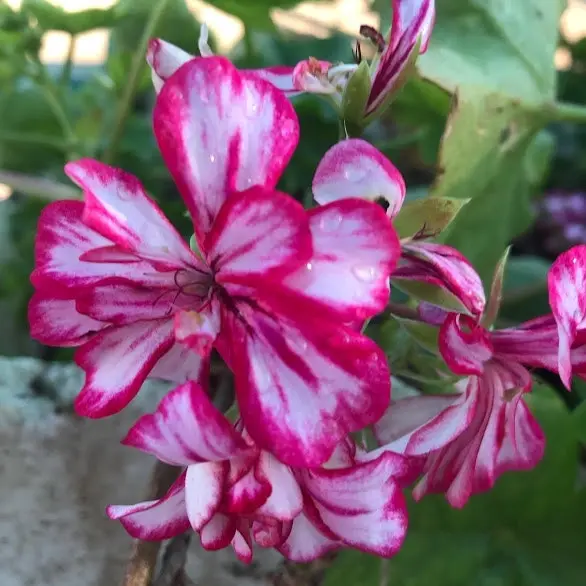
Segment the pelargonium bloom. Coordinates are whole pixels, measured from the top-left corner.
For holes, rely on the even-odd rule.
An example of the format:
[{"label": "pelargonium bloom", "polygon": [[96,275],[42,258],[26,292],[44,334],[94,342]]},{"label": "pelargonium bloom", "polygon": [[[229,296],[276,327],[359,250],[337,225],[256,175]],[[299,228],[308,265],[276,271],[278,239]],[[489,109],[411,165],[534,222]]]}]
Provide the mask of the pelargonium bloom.
[{"label": "pelargonium bloom", "polygon": [[186,469],[162,499],[129,506],[109,506],[107,512],[112,519],[119,519],[133,537],[148,540],[161,540],[173,537],[191,528],[199,534],[204,549],[217,550],[232,545],[237,556],[246,563],[252,560],[254,543],[262,547],[275,548],[288,558],[297,561],[310,561],[335,548],[350,547],[388,557],[397,552],[405,536],[407,523],[406,508],[401,489],[411,478],[409,465],[405,457],[387,452],[366,456],[349,440],[342,441],[326,466],[312,469],[288,467],[268,452],[258,448],[239,424],[234,426],[215,409],[202,389],[194,383],[185,383],[167,395],[154,413],[140,417],[122,442],[156,456],[163,461]]},{"label": "pelargonium bloom", "polygon": [[282,93],[253,74],[238,72],[225,58],[213,57],[186,62],[165,84],[158,97],[154,113],[154,129],[161,153],[192,216],[198,253],[191,250],[133,176],[89,159],[66,165],[66,172],[84,191],[84,202],[56,202],[44,208],[36,241],[36,266],[31,279],[37,290],[29,308],[32,336],[46,344],[78,347],[75,360],[86,372],[86,382],[75,403],[78,413],[97,418],[119,411],[136,395],[145,379],[184,363],[175,375],[181,381],[205,377],[211,348],[215,346],[235,375],[237,399],[246,429],[260,447],[272,449],[282,461],[294,465],[318,466],[328,459],[341,438],[379,418],[388,405],[390,392],[389,371],[383,351],[372,341],[344,324],[382,312],[388,300],[388,279],[399,254],[398,239],[380,207],[358,199],[349,199],[306,212],[299,203],[274,188],[298,141],[298,124],[293,108]]},{"label": "pelargonium bloom", "polygon": [[[419,460],[423,475],[414,490],[415,499],[421,498],[427,493],[444,493],[452,506],[463,507],[472,494],[489,490],[502,473],[513,470],[527,470],[536,466],[544,454],[545,437],[522,397],[531,390],[532,380],[529,368],[536,367],[557,371],[557,338],[555,321],[552,316],[544,316],[512,328],[488,331],[467,315],[445,313],[439,337],[439,349],[447,365],[454,373],[467,377],[456,385],[456,393],[436,396],[429,395],[410,398],[393,402],[387,414],[375,425],[377,437],[387,448]],[[571,360],[577,370],[583,373],[586,366],[586,347],[573,349]]]},{"label": "pelargonium bloom", "polygon": [[[435,18],[435,0],[392,0],[393,18],[388,40],[372,28],[365,26],[361,27],[361,34],[373,41],[378,53],[370,66],[371,86],[365,106],[364,117],[370,116],[377,111],[382,111],[391,98],[400,88],[406,80],[406,74],[418,55],[427,50]],[[310,59],[297,65],[293,74],[294,85],[298,90],[314,93],[331,94],[340,105],[344,91],[352,75],[358,69],[358,64],[337,64]]]},{"label": "pelargonium bloom", "polygon": [[[347,139],[336,144],[325,154],[317,168],[312,185],[315,200],[321,204],[327,204],[349,197],[359,197],[373,202],[383,200],[387,207],[387,216],[392,220],[400,211],[406,195],[405,183],[400,173],[388,159],[372,145],[362,139]],[[435,286],[442,290],[450,308],[458,307],[477,319],[482,314],[486,302],[484,290],[480,277],[466,257],[450,246],[429,242],[422,226],[421,238],[405,239],[401,244],[401,261],[391,277],[398,286],[405,282],[418,283]]]},{"label": "pelargonium bloom", "polygon": [[[151,76],[156,93],[160,91],[165,81],[183,64],[198,57],[191,55],[180,48],[162,39],[152,39],[149,43],[147,53],[147,61],[151,69]],[[256,75],[269,82],[290,97],[299,93],[293,82],[293,67],[281,66],[274,66],[265,68],[250,70],[248,72]],[[200,28],[200,36],[198,42],[198,47],[201,57],[210,57],[214,55],[208,43],[208,27],[203,23]]]},{"label": "pelargonium bloom", "polygon": [[571,387],[572,365],[572,347],[578,343],[586,341],[586,245],[580,245],[572,248],[560,255],[553,264],[548,275],[549,302],[556,322],[559,340],[558,367],[561,379],[567,388]]}]

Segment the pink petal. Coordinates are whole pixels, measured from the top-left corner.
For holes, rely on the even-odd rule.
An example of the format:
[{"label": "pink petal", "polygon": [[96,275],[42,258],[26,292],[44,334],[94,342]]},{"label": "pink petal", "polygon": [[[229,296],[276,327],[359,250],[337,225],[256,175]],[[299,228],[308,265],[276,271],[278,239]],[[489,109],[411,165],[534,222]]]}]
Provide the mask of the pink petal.
[{"label": "pink petal", "polygon": [[571,348],[578,331],[586,326],[586,246],[581,245],[572,248],[558,257],[550,269],[548,276],[549,301],[558,329],[559,342],[558,369],[561,378],[566,387],[570,390],[572,373],[571,362]]},{"label": "pink petal", "polygon": [[47,205],[40,214],[35,244],[35,268],[31,275],[31,281],[35,288],[55,293],[57,289],[68,289],[94,285],[112,278],[130,280],[135,276],[142,275],[146,264],[141,262],[136,258],[134,263],[122,262],[103,263],[86,261],[81,258],[89,250],[112,246],[111,242],[87,226],[82,221],[84,203],[77,201],[58,201]]},{"label": "pink petal", "polygon": [[185,472],[174,484],[163,498],[159,500],[145,502],[127,506],[121,505],[109,505],[106,510],[108,517],[115,520],[119,519],[126,530],[132,537],[150,541],[159,541],[171,538],[188,530],[190,525],[186,512],[185,499]]},{"label": "pink petal", "polygon": [[372,83],[372,87],[367,104],[366,114],[372,113],[384,102],[393,89],[408,62],[419,40],[421,41],[419,53],[426,52],[435,17],[435,0],[393,0],[393,19],[390,39],[381,57]]},{"label": "pink petal", "polygon": [[253,557],[252,544],[250,537],[250,531],[247,520],[239,523],[239,527],[236,531],[231,543],[236,554],[240,561],[247,564],[251,563]]},{"label": "pink petal", "polygon": [[183,66],[165,84],[158,97],[154,112],[154,129],[164,159],[185,201],[193,219],[199,243],[210,229],[214,219],[229,193],[257,186],[273,189],[297,145],[299,133],[298,122],[293,108],[283,93],[253,74],[239,73],[228,60],[220,57],[193,60]]},{"label": "pink petal", "polygon": [[266,478],[264,478],[256,473],[255,467],[251,467],[246,474],[233,484],[227,492],[223,504],[223,510],[231,514],[242,515],[248,515],[253,513],[266,502],[270,495],[272,489],[270,484]]},{"label": "pink petal", "polygon": [[327,61],[321,61],[314,58],[310,58],[300,62],[294,67],[292,74],[292,82],[295,89],[301,92],[307,92],[315,94],[334,94],[338,92],[337,88],[328,78],[328,72],[333,64]]},{"label": "pink petal", "polygon": [[170,269],[179,269],[194,266],[202,268],[198,260],[158,207],[148,196],[138,179],[126,172],[89,159],[83,159],[74,163],[68,163],[65,168],[66,174],[84,190],[85,205],[83,213],[83,222],[124,249],[132,252],[143,259],[159,262]]},{"label": "pink petal", "polygon": [[69,299],[60,299],[40,293],[34,293],[28,305],[28,319],[30,326],[30,336],[46,345],[65,347],[70,346],[78,346],[87,341],[92,334],[109,325],[77,312],[75,300]]},{"label": "pink petal", "polygon": [[313,470],[303,474],[303,486],[311,496],[321,520],[329,530],[347,545],[385,557],[391,556],[398,551],[406,535],[407,523],[406,505],[401,490],[394,477],[396,474],[403,475],[408,467],[406,460],[400,456],[388,452],[380,455],[376,460],[356,465],[350,468],[334,470]]},{"label": "pink petal", "polygon": [[191,380],[198,381],[202,386],[207,386],[207,377],[209,368],[209,362],[203,361],[201,357],[193,353],[190,348],[185,347],[178,343],[175,343],[168,352],[161,357],[151,371],[149,378],[154,378],[177,383],[183,383]]},{"label": "pink petal", "polygon": [[198,532],[210,521],[217,512],[223,496],[223,490],[228,468],[228,462],[204,462],[188,466],[185,479],[185,501],[187,514],[191,527]]},{"label": "pink petal", "polygon": [[406,398],[393,402],[385,415],[373,426],[378,443],[395,452],[415,456],[426,454],[443,447],[462,433],[466,428],[474,416],[473,403],[466,400],[466,394],[430,395]]},{"label": "pink petal", "polygon": [[76,303],[77,310],[84,314],[102,322],[106,322],[116,325],[132,324],[136,321],[169,318],[175,310],[178,295],[178,291],[171,289],[167,290],[163,289],[144,288],[122,283],[115,283],[107,285],[97,286],[85,291],[83,297],[79,298]]},{"label": "pink petal", "polygon": [[102,417],[116,413],[125,407],[138,392],[157,360],[172,347],[173,341],[172,322],[166,319],[140,322],[120,327],[112,327],[100,332],[76,351],[75,361],[86,373],[86,380],[84,386],[74,402],[77,414],[93,418]]},{"label": "pink petal", "polygon": [[437,286],[454,296],[472,316],[478,317],[483,313],[486,301],[482,281],[468,260],[460,252],[449,246],[429,242],[415,241],[403,245],[401,263],[392,276],[394,280],[401,279],[419,281]]},{"label": "pink petal", "polygon": [[155,456],[162,461],[181,466],[200,462],[226,460],[246,449],[247,445],[230,423],[213,405],[203,389],[193,381],[189,381],[168,393],[161,401],[154,413],[144,415],[138,419],[122,442]]},{"label": "pink petal", "polygon": [[157,93],[159,92],[165,81],[182,65],[195,57],[172,44],[160,39],[151,39],[148,46],[146,58],[147,62],[151,68],[153,84]]},{"label": "pink petal", "polygon": [[424,476],[414,490],[414,495],[417,500],[427,493],[445,492],[450,505],[460,508],[465,505],[471,495],[489,490],[503,472],[510,470],[525,470],[534,467],[542,457],[544,448],[544,437],[539,427],[522,402],[522,394],[530,387],[531,377],[525,369],[515,364],[492,361],[481,377],[470,377],[466,393],[474,405],[475,416],[466,430],[451,443],[429,456],[425,466]]},{"label": "pink petal", "polygon": [[263,451],[258,462],[258,467],[262,477],[266,479],[272,488],[271,494],[264,504],[258,509],[258,514],[267,516],[282,521],[290,521],[300,514],[303,509],[303,499],[300,487],[291,469],[287,466],[280,462],[273,456],[269,452]]},{"label": "pink petal", "polygon": [[[514,327],[491,332],[491,340],[496,354],[509,360],[533,367],[545,368],[554,372],[558,372],[558,354],[559,342],[558,329],[553,315],[547,315],[529,321]],[[570,354],[572,369],[580,373],[586,366],[586,345],[578,343],[576,347],[571,349]]]},{"label": "pink petal", "polygon": [[343,544],[337,541],[331,539],[319,531],[306,515],[302,513],[295,518],[289,535],[286,540],[281,546],[277,548],[279,552],[289,560],[297,562],[308,562],[319,558],[331,551],[340,548]]},{"label": "pink petal", "polygon": [[221,319],[220,310],[217,303],[211,301],[208,306],[199,312],[193,311],[180,311],[175,314],[174,319],[174,330],[176,339],[187,346],[200,356],[204,358],[208,357],[212,349],[213,344],[221,328]]},{"label": "pink petal", "polygon": [[287,195],[258,188],[254,188],[225,201],[205,242],[209,264],[216,271],[215,275],[216,281],[223,284],[233,282],[246,282],[251,276],[260,275],[267,278],[281,278],[297,269],[312,257],[312,240],[306,213],[300,204]]},{"label": "pink petal", "polygon": [[273,548],[280,547],[289,536],[292,528],[292,522],[283,522],[268,518],[263,518],[262,522],[258,520],[253,521],[251,528],[254,541],[262,547],[269,548]]},{"label": "pink petal", "polygon": [[231,542],[235,535],[236,527],[236,522],[234,518],[217,512],[211,519],[202,529],[200,532],[201,543],[203,548],[209,551],[216,551],[227,547]]},{"label": "pink petal", "polygon": [[274,317],[263,311],[244,304],[238,306],[239,318],[226,314],[226,332],[231,347],[241,349],[230,357],[236,380],[236,389],[242,417],[247,430],[259,446],[273,452],[282,462],[294,466],[317,466],[329,459],[337,443],[350,432],[361,429],[379,418],[388,405],[390,393],[388,364],[382,350],[371,340],[351,330],[308,315],[297,322],[286,316],[291,309],[285,299],[282,307],[277,307],[277,301],[271,302],[277,310]]},{"label": "pink petal", "polygon": [[363,321],[382,311],[386,307],[389,297],[389,277],[394,270],[400,253],[400,246],[398,238],[382,209],[375,204],[355,199],[347,199],[310,210],[310,224],[313,237],[314,256],[297,271],[285,279],[284,285],[299,295],[292,303],[301,304],[307,298],[320,304],[319,312],[332,312],[346,322]]},{"label": "pink petal", "polygon": [[331,202],[350,197],[355,197],[375,201],[382,199],[388,203],[387,215],[392,219],[399,211],[405,198],[406,190],[404,181],[400,173],[384,155],[369,143],[360,139],[348,139],[336,144],[327,151],[318,166],[312,184],[313,193],[317,202],[323,205]]},{"label": "pink petal", "polygon": [[438,343],[439,350],[448,367],[455,373],[461,375],[480,374],[484,371],[485,363],[494,355],[489,333],[483,327],[478,325],[469,317],[461,314],[451,313],[446,318],[440,329]]},{"label": "pink petal", "polygon": [[245,70],[249,73],[257,76],[267,81],[276,88],[285,93],[289,97],[291,97],[298,94],[299,92],[293,81],[293,76],[294,68],[287,66],[273,66],[261,69]]}]

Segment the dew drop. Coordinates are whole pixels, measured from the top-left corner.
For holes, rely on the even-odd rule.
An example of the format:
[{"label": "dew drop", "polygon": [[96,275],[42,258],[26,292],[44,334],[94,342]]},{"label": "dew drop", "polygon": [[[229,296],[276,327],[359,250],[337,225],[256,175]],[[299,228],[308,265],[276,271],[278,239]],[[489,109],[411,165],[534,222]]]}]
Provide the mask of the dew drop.
[{"label": "dew drop", "polygon": [[352,269],[353,273],[358,280],[367,283],[373,282],[377,276],[377,272],[374,267],[370,266],[357,266]]},{"label": "dew drop", "polygon": [[209,156],[209,159],[211,163],[214,163],[216,160],[216,156],[212,154],[212,155]]},{"label": "dew drop", "polygon": [[319,225],[320,229],[325,232],[332,232],[336,230],[341,226],[343,218],[341,214],[325,214],[321,219]]},{"label": "dew drop", "polygon": [[313,269],[313,264],[310,262],[309,262],[306,264],[306,268],[308,271],[312,271]]},{"label": "dew drop", "polygon": [[358,182],[365,178],[366,174],[367,174],[367,170],[354,167],[352,167],[345,170],[343,174],[345,180],[352,182]]}]

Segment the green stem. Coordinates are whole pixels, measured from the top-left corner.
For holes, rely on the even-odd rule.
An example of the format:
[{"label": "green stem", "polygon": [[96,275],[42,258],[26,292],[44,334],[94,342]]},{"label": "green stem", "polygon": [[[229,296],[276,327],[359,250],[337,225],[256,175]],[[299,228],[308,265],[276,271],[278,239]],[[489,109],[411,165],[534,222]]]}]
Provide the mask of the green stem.
[{"label": "green stem", "polygon": [[77,38],[76,35],[70,35],[69,40],[68,50],[65,63],[64,63],[60,78],[60,85],[66,87],[68,86],[71,80],[72,69],[73,63],[73,58],[75,50]]},{"label": "green stem", "polygon": [[582,123],[586,123],[586,106],[578,104],[571,104],[560,102],[556,102],[552,107],[552,115],[555,121],[560,121]]},{"label": "green stem", "polygon": [[4,131],[0,130],[0,142],[8,142],[22,144],[34,144],[54,148],[67,153],[72,146],[68,141],[41,134],[22,132],[18,132]]},{"label": "green stem", "polygon": [[247,28],[244,35],[243,40],[247,61],[253,62],[256,55],[256,49],[255,51],[254,41],[252,37],[252,33]]},{"label": "green stem", "polygon": [[138,46],[133,56],[127,82],[119,106],[116,116],[113,133],[108,147],[104,153],[102,160],[106,163],[111,163],[115,157],[120,142],[124,132],[125,126],[131,110],[135,96],[137,92],[141,74],[145,63],[145,56],[149,40],[154,34],[158,24],[165,10],[169,4],[171,0],[160,0],[153,6]]}]

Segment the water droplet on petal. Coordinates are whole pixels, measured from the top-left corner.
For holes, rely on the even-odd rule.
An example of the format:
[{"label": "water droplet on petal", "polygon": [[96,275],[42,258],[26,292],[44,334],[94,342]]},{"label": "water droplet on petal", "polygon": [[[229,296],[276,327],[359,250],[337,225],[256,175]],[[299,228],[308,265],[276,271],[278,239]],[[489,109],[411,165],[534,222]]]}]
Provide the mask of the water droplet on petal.
[{"label": "water droplet on petal", "polygon": [[371,283],[377,278],[378,274],[377,270],[371,266],[357,266],[352,269],[353,273],[358,280],[367,283]]},{"label": "water droplet on petal", "polygon": [[215,154],[214,156],[213,154],[209,156],[209,159],[211,163],[214,163],[216,159]]},{"label": "water droplet on petal", "polygon": [[325,232],[332,232],[338,229],[342,222],[343,218],[341,214],[336,214],[326,213],[321,219],[319,223],[320,229]]},{"label": "water droplet on petal", "polygon": [[354,182],[358,182],[365,178],[367,171],[363,169],[356,167],[349,167],[343,173],[344,177],[347,181]]},{"label": "water droplet on petal", "polygon": [[310,262],[309,262],[306,264],[306,268],[308,271],[312,271],[313,269],[313,264]]}]

